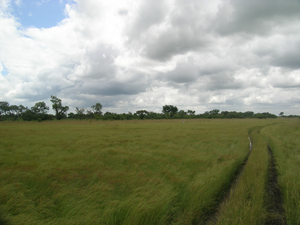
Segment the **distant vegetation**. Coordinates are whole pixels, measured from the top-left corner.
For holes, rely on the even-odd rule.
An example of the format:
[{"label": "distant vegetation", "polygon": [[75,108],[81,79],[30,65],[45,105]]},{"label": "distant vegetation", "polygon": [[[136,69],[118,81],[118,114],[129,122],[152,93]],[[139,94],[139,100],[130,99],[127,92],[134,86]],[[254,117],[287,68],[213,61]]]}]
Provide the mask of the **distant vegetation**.
[{"label": "distant vegetation", "polygon": [[[55,96],[51,96],[52,108],[56,114],[54,115],[48,113],[50,107],[44,102],[38,102],[30,108],[20,105],[11,105],[6,101],[0,101],[0,121],[9,120],[15,121],[16,120],[30,121],[35,120],[40,121],[57,119],[57,120],[69,118],[70,119],[82,119],[121,120],[154,119],[188,119],[205,118],[209,119],[218,118],[257,118],[261,119],[270,118],[277,118],[277,116],[268,112],[259,113],[255,113],[251,111],[242,112],[230,111],[221,111],[217,109],[198,114],[192,110],[178,110],[177,106],[169,105],[162,106],[162,112],[160,113],[143,110],[139,110],[134,113],[130,112],[126,113],[102,112],[102,106],[99,102],[89,108],[91,109],[80,108],[76,107],[75,113],[72,112],[67,114],[69,107],[67,106],[63,106],[61,100]],[[281,117],[285,117],[283,111],[278,115]],[[291,115],[287,117],[299,117],[296,115]]]}]

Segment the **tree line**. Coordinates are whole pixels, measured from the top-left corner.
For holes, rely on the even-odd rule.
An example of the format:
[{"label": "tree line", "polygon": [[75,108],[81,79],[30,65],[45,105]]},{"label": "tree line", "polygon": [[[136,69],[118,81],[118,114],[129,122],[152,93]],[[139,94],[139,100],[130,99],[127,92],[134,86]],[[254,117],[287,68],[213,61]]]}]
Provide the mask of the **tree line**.
[{"label": "tree line", "polygon": [[[242,112],[230,111],[222,111],[215,109],[203,113],[197,114],[192,110],[178,110],[177,106],[169,105],[162,106],[162,112],[160,113],[144,110],[139,110],[134,113],[129,112],[127,113],[120,113],[108,112],[102,113],[102,106],[99,102],[89,108],[91,109],[80,108],[76,107],[75,113],[71,112],[67,114],[69,107],[62,105],[62,100],[55,96],[51,96],[52,108],[55,113],[54,115],[48,113],[50,108],[44,101],[35,103],[31,108],[26,107],[22,105],[11,105],[6,101],[0,101],[0,120],[17,120],[30,121],[34,120],[41,121],[47,120],[76,119],[118,120],[149,119],[188,119],[205,118],[209,119],[218,118],[257,118],[261,119],[266,118],[277,118],[277,116],[268,112],[260,113],[255,113],[251,111]],[[279,116],[283,116],[282,111]],[[294,117],[297,115],[292,115],[289,117]]]}]

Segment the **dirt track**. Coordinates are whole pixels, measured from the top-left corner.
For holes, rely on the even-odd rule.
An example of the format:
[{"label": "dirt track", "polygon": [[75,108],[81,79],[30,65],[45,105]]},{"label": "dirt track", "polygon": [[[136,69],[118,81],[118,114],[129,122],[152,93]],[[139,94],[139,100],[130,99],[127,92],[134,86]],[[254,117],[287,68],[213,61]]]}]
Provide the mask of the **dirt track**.
[{"label": "dirt track", "polygon": [[252,142],[249,136],[250,145],[249,143],[249,151],[246,158],[236,173],[234,178],[230,186],[227,190],[225,190],[224,198],[219,202],[218,206],[215,211],[210,214],[212,215],[209,215],[206,221],[206,224],[213,224],[217,222],[220,209],[222,205],[230,196],[230,194],[234,189],[237,186],[239,179],[241,176],[244,170],[244,168],[247,162],[252,149]]},{"label": "dirt track", "polygon": [[[282,193],[281,192],[278,185],[277,178],[276,163],[271,149],[268,145],[268,153],[269,157],[267,189],[267,217],[265,223],[267,225],[282,225],[286,224],[285,222],[284,213]],[[245,160],[238,171],[237,170],[236,176],[226,194],[224,198],[219,204],[215,211],[208,217],[206,224],[214,224],[217,222],[220,209],[222,205],[230,196],[230,192],[234,190],[234,189],[238,184],[239,178],[243,172],[244,168],[246,164],[252,149],[252,143],[249,137],[250,143],[250,147],[249,152]]]},{"label": "dirt track", "polygon": [[277,180],[277,174],[275,160],[271,149],[268,145],[269,160],[268,177],[268,206],[267,211],[268,209],[268,215],[266,223],[266,225],[281,225],[285,224],[283,203],[282,194],[279,188]]}]

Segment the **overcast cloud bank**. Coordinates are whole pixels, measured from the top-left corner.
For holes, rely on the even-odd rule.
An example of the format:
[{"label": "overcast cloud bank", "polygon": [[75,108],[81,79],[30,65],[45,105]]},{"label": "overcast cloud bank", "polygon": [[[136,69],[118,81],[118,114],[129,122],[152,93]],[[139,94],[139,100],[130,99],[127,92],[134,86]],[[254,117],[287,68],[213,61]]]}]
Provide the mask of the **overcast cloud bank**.
[{"label": "overcast cloud bank", "polygon": [[[103,1],[95,0],[76,0],[65,4],[65,18],[54,27],[46,28],[24,27],[12,13],[14,1],[0,0],[0,95],[1,101],[31,106],[38,101],[45,101],[50,106],[50,96],[55,95],[62,99],[64,105],[68,105],[71,109],[77,107],[90,107],[99,101],[103,106],[103,111],[124,112],[145,109],[151,111],[161,112],[163,105],[175,105],[180,109],[191,109],[199,113],[216,108],[229,111],[242,111],[269,112],[278,115],[282,110],[287,114],[300,114],[300,0],[214,0],[210,1],[200,0],[118,0]],[[26,1],[18,1],[21,7]]]}]

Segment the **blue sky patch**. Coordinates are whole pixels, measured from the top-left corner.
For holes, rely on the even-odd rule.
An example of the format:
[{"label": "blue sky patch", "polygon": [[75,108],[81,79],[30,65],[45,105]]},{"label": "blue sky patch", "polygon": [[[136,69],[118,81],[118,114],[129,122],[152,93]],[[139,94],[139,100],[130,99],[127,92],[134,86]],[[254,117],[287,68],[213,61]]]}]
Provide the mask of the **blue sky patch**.
[{"label": "blue sky patch", "polygon": [[23,27],[49,28],[55,26],[66,17],[64,10],[66,3],[75,3],[73,1],[65,0],[60,1],[60,0],[23,0],[18,5],[16,0],[12,2],[12,12],[11,12],[14,16],[18,18],[19,22],[21,23]]},{"label": "blue sky patch", "polygon": [[0,72],[2,76],[6,76],[9,72],[7,68],[1,63],[0,64]]}]

